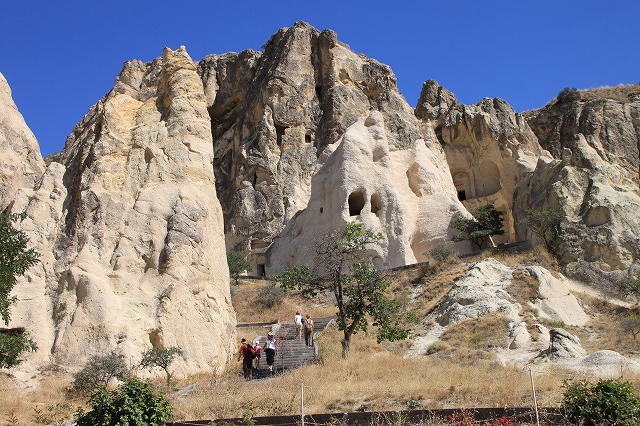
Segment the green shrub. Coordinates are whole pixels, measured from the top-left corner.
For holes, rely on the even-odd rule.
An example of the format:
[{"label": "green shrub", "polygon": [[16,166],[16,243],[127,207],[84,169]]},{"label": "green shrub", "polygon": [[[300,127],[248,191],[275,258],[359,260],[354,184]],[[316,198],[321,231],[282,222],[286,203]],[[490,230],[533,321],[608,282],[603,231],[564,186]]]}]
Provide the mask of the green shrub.
[{"label": "green shrub", "polygon": [[575,88],[565,87],[564,89],[559,92],[557,96],[557,100],[562,103],[563,102],[569,102],[576,101],[581,99],[581,96],[579,90]]},{"label": "green shrub", "polygon": [[148,383],[135,378],[128,378],[121,386],[114,390],[100,389],[91,396],[88,403],[92,410],[85,413],[82,409],[77,410],[75,418],[78,426],[99,426],[122,425],[136,426],[149,425],[163,425],[172,417],[172,409],[170,403],[163,394],[155,392]]},{"label": "green shrub", "polygon": [[563,385],[566,389],[563,395],[562,407],[567,411],[567,417],[570,422],[586,426],[607,425],[637,425],[640,421],[640,398],[634,394],[632,386],[629,382],[623,382],[612,380],[600,380],[592,386],[585,382],[573,383],[567,382]]},{"label": "green shrub", "polygon": [[455,249],[452,244],[448,243],[440,243],[428,251],[428,255],[438,262],[442,262],[448,258],[456,255],[457,253]]},{"label": "green shrub", "polygon": [[275,306],[280,305],[283,301],[286,295],[286,290],[280,287],[277,287],[273,285],[268,285],[261,288],[258,292],[256,299],[256,303],[260,306],[264,308],[271,308]]},{"label": "green shrub", "polygon": [[107,355],[99,355],[91,357],[84,367],[74,375],[74,381],[72,385],[72,390],[81,394],[86,394],[91,392],[100,387],[107,387],[110,381],[114,378],[122,380],[129,374],[129,370],[122,355],[112,353]]}]

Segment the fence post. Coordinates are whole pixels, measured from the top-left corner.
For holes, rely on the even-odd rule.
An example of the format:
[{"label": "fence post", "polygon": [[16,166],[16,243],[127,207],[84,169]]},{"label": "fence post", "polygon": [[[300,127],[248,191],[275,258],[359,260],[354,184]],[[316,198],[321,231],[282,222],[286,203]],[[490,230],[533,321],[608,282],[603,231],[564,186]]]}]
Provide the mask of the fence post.
[{"label": "fence post", "polygon": [[305,384],[301,383],[301,426],[303,426],[305,425],[304,412],[304,385]]},{"label": "fence post", "polygon": [[539,416],[538,411],[536,395],[535,390],[534,381],[532,371],[533,370],[529,369],[530,373],[531,384],[533,396],[536,419],[536,422],[537,426],[540,426]]}]

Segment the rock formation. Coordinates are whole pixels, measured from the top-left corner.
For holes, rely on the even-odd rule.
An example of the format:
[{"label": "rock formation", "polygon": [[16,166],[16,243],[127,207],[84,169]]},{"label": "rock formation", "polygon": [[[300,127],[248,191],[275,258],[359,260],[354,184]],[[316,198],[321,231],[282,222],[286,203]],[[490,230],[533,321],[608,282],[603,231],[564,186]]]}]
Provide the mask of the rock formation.
[{"label": "rock formation", "polygon": [[[532,210],[561,210],[565,217],[560,221],[558,237],[553,242],[554,249],[571,275],[594,284],[618,280],[630,267],[639,267],[640,227],[639,150],[640,144],[640,86],[624,86],[581,92],[574,91],[553,101],[542,109],[527,113],[527,119],[543,146],[553,153],[556,159],[552,161],[541,159],[534,172],[521,181],[517,190],[514,214],[517,220],[526,217],[526,212]],[[522,227],[519,234],[524,235]]]},{"label": "rock formation", "polygon": [[464,105],[458,102],[453,94],[433,80],[428,80],[424,84],[415,112],[416,116],[423,121],[431,123],[444,150],[451,171],[458,196],[470,211],[490,201],[504,215],[505,235],[493,237],[496,243],[516,241],[515,225],[512,213],[514,191],[519,181],[527,174],[534,170],[539,157],[544,156],[550,158],[539,145],[536,137],[520,114],[517,114],[504,100],[486,98],[475,105]]},{"label": "rock formation", "polygon": [[214,142],[217,191],[224,211],[227,248],[247,253],[255,266],[254,274],[262,275],[266,261],[263,253],[292,217],[308,205],[312,176],[323,149],[339,140],[348,127],[374,110],[380,111],[385,121],[390,149],[411,148],[420,135],[418,123],[412,116],[412,110],[397,90],[395,76],[389,67],[351,51],[348,46],[338,41],[333,31],[319,31],[303,22],[297,22],[291,27],[280,30],[265,44],[264,53],[246,51],[238,54],[210,55],[199,61],[198,68],[203,80],[211,119]]},{"label": "rock formation", "polygon": [[21,187],[33,187],[44,171],[45,165],[40,153],[39,147],[35,137],[24,121],[12,98],[10,88],[4,76],[0,73],[0,150],[1,154],[0,159],[0,210],[4,209],[16,190]]},{"label": "rock formation", "polygon": [[28,217],[22,225],[44,257],[41,267],[29,272],[26,286],[19,285],[20,290],[37,295],[35,302],[24,298],[15,305],[14,322],[32,331],[40,348],[39,358],[51,354],[52,361],[67,365],[79,365],[91,355],[115,351],[134,361],[149,347],[179,346],[185,353],[175,370],[182,373],[222,369],[235,349],[235,313],[231,307],[221,208],[216,197],[210,124],[202,84],[193,62],[184,48],[174,51],[166,49],[162,57],[148,64],[135,61],[126,63],[113,89],[89,111],[68,139],[64,150],[57,158],[62,164],[52,161],[36,189],[19,191],[11,207],[13,211],[26,210]]},{"label": "rock formation", "polygon": [[443,153],[439,149],[433,134],[428,140],[417,139],[411,149],[392,150],[387,137],[388,133],[382,113],[375,111],[351,126],[340,140],[325,149],[311,181],[311,195],[307,208],[295,215],[269,249],[267,271],[279,273],[288,265],[309,264],[313,259],[318,238],[343,227],[345,222],[356,220],[383,236],[383,240],[371,250],[375,253],[373,261],[381,267],[395,267],[426,260],[427,251],[437,244],[451,239],[449,224],[454,215],[468,214],[457,199]]}]

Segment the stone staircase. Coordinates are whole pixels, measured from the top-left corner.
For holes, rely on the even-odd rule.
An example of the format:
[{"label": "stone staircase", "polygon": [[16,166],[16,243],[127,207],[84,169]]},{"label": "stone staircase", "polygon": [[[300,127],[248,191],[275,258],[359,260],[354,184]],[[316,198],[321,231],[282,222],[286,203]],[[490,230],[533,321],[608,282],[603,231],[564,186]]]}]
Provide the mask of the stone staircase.
[{"label": "stone staircase", "polygon": [[317,347],[315,343],[317,333],[327,328],[335,319],[334,317],[326,317],[322,318],[313,318],[314,322],[314,332],[312,335],[313,346],[309,347],[305,346],[304,334],[301,339],[297,339],[295,325],[294,323],[284,323],[274,332],[276,341],[276,351],[273,373],[269,373],[264,350],[266,336],[260,336],[253,339],[253,341],[259,340],[262,350],[262,354],[259,368],[253,368],[253,379],[259,379],[266,378],[272,375],[281,374],[298,367],[306,363],[315,363],[317,360]]}]

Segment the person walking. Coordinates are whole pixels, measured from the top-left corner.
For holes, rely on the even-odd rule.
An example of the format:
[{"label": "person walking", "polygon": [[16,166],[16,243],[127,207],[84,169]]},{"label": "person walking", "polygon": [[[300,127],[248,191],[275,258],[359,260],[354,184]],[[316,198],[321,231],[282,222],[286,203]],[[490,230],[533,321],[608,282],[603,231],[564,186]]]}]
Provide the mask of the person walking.
[{"label": "person walking", "polygon": [[313,346],[313,341],[312,334],[314,330],[314,323],[312,319],[311,320],[310,315],[307,314],[304,323],[304,327],[305,345],[308,346]]},{"label": "person walking", "polygon": [[266,356],[267,363],[269,372],[273,374],[274,373],[273,368],[276,352],[276,341],[273,332],[268,332],[267,339],[265,343],[264,349]]},{"label": "person walking", "polygon": [[300,340],[302,337],[303,321],[303,317],[298,311],[294,317],[294,320],[296,328],[297,338]]},{"label": "person walking", "polygon": [[256,369],[259,368],[260,361],[261,357],[261,349],[262,349],[260,345],[259,340],[256,340],[253,347],[255,356],[254,362],[254,366]]},{"label": "person walking", "polygon": [[247,339],[242,338],[239,352],[238,363],[242,357],[243,361],[243,373],[245,380],[252,380],[252,365],[254,356],[254,352],[252,347],[250,343],[245,340]]}]

